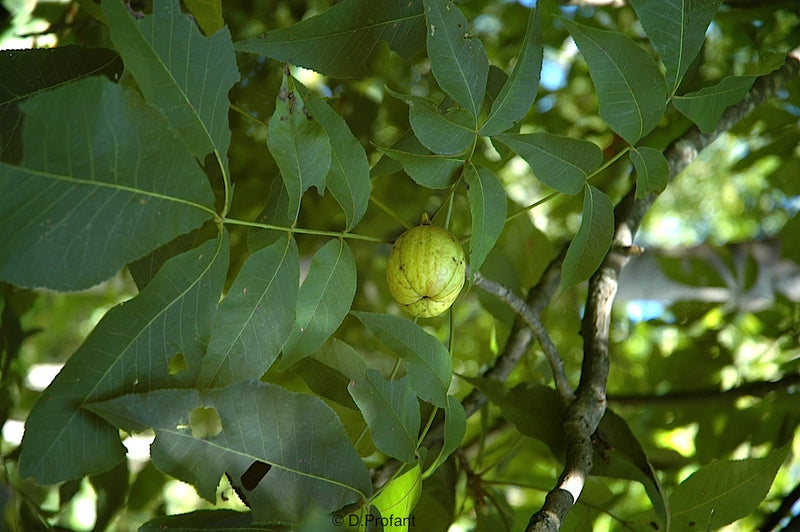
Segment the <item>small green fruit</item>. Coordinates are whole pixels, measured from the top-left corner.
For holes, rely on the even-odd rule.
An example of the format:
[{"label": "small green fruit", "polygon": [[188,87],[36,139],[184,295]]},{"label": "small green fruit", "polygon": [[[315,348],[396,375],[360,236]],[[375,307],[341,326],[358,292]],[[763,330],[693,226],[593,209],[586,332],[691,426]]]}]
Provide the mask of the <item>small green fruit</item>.
[{"label": "small green fruit", "polygon": [[465,257],[462,247],[452,234],[440,227],[426,224],[407,230],[395,241],[388,260],[387,279],[391,293],[406,313],[416,317],[431,317],[439,315],[450,307],[460,292],[465,281]]}]

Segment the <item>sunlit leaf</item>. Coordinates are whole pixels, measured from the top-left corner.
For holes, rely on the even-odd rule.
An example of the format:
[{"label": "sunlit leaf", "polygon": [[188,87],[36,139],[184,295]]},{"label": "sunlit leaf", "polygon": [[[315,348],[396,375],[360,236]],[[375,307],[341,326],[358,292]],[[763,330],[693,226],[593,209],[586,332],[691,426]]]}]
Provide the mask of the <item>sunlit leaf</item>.
[{"label": "sunlit leaf", "polygon": [[122,56],[126,69],[132,73],[147,102],[161,108],[195,154],[202,162],[206,154],[215,153],[224,172],[228,172],[227,153],[230,142],[230,130],[228,126],[228,92],[239,77],[229,31],[224,28],[210,37],[203,36],[194,22],[182,13],[179,3],[168,1],[154,2],[153,14],[140,20],[133,16],[123,2],[103,1],[102,6],[110,27],[110,36]]},{"label": "sunlit leaf", "polygon": [[585,182],[590,173],[598,168],[602,162],[602,152],[598,146],[590,141],[540,132],[529,134],[505,134],[494,137],[527,161],[538,180],[556,190],[570,194],[576,194],[583,190]]},{"label": "sunlit leaf", "polygon": [[565,19],[566,25],[586,61],[597,92],[600,116],[609,126],[628,142],[632,144],[651,131],[659,122],[664,112],[666,103],[666,84],[657,64],[649,54],[630,39],[619,33],[591,28]]},{"label": "sunlit leaf", "polygon": [[320,124],[308,110],[300,94],[295,88],[293,78],[288,73],[284,73],[283,81],[276,102],[276,108],[269,123],[269,130],[267,144],[281,172],[289,198],[289,217],[294,219],[298,214],[302,194],[313,185],[321,195],[324,191],[326,176],[329,171],[331,163],[331,146],[328,136]]},{"label": "sunlit leaf", "polygon": [[[159,390],[141,394],[130,394],[102,402],[87,404],[86,408],[110,422],[127,430],[140,431],[149,426],[155,430],[156,438],[151,447],[152,460],[159,469],[195,486],[202,497],[214,501],[220,477],[227,472],[237,482],[255,461],[271,466],[252,489],[243,488],[256,520],[298,523],[314,509],[326,512],[334,511],[369,494],[372,489],[369,475],[335,413],[319,398],[291,392],[276,385],[257,381],[245,381],[217,390]],[[201,407],[213,409],[219,417],[222,429],[216,434],[201,439],[192,435],[189,417],[194,410]]]},{"label": "sunlit leaf", "polygon": [[465,171],[465,177],[472,221],[472,233],[470,239],[470,267],[473,272],[478,272],[488,253],[492,250],[504,227],[507,209],[507,199],[505,190],[499,178],[486,167],[477,167],[470,165]]},{"label": "sunlit leaf", "polygon": [[293,325],[299,282],[299,262],[297,246],[292,237],[278,241],[254,253],[248,257],[220,305],[214,319],[207,351],[197,382],[199,388],[219,387],[241,380],[260,377],[272,364],[277,357]]},{"label": "sunlit leaf", "polygon": [[[27,419],[19,470],[24,477],[33,476],[41,484],[54,483],[106,470],[125,458],[125,449],[120,442],[118,430],[80,407],[87,402],[105,399],[123,394],[173,385],[191,385],[196,377],[214,312],[222,289],[228,264],[228,239],[219,238],[169,260],[136,298],[109,310],[80,348],[73,354],[59,374],[38,400]],[[188,369],[170,377],[168,362],[179,353],[187,361]]]},{"label": "sunlit leaf", "polygon": [[433,74],[442,89],[446,92],[463,108],[471,113],[473,125],[477,123],[486,88],[489,64],[486,52],[481,41],[470,34],[469,24],[459,8],[450,0],[424,0],[427,37],[427,48]]},{"label": "sunlit leaf", "polygon": [[434,337],[426,332],[418,325],[407,319],[385,314],[380,314],[356,311],[352,313],[361,320],[380,341],[402,359],[415,391],[420,398],[441,407],[447,407],[447,393],[452,375],[452,361],[446,348]]},{"label": "sunlit leaf", "polygon": [[614,232],[614,206],[609,197],[597,188],[587,184],[585,190],[582,217],[578,231],[568,248],[562,269],[561,291],[565,290],[587,279],[595,272],[602,262],[611,244]]},{"label": "sunlit leaf", "polygon": [[672,525],[676,529],[689,529],[689,523],[696,523],[705,528],[717,529],[752,513],[766,496],[779,469],[788,455],[790,445],[771,451],[765,458],[719,461],[703,466],[675,488],[669,499],[671,510]]},{"label": "sunlit leaf", "polygon": [[145,104],[132,90],[95,76],[34,97],[22,106],[25,116],[25,154],[18,167],[0,162],[0,224],[15,230],[0,232],[0,278],[19,286],[46,287],[61,290],[85,289],[111,276],[126,264],[202,224],[213,216],[213,195],[206,177],[180,138],[162,115]]},{"label": "sunlit leaf", "polygon": [[381,493],[371,502],[379,511],[382,517],[387,518],[387,526],[382,527],[385,532],[406,532],[409,528],[407,519],[411,514],[422,492],[422,481],[420,464],[416,464],[414,467],[390,481],[381,491]]},{"label": "sunlit leaf", "polygon": [[331,160],[329,172],[326,179],[328,189],[342,208],[346,219],[346,229],[349,230],[359,222],[367,210],[371,186],[369,174],[369,164],[363,147],[353,135],[343,118],[336,113],[324,100],[298,83],[295,88],[300,92],[311,114],[319,123],[328,136],[331,144]]},{"label": "sunlit leaf", "polygon": [[666,68],[667,88],[671,95],[676,91],[684,75],[702,46],[707,29],[722,0],[632,0],[631,3],[635,10],[646,33],[657,49]]},{"label": "sunlit leaf", "polygon": [[[349,247],[343,240],[335,239],[325,244],[314,256],[307,274],[297,297],[297,305],[296,318],[290,334],[283,347],[281,367],[287,367],[316,351],[337,329],[349,311],[356,291],[357,277],[355,260]],[[287,305],[289,301],[283,301],[283,306]]]},{"label": "sunlit leaf", "polygon": [[303,20],[286,28],[277,29],[260,36],[236,43],[236,50],[262,55],[308,68],[328,75],[340,77],[360,77],[367,73],[368,59],[380,41],[386,41],[390,48],[404,57],[410,57],[424,45],[424,21],[422,0],[410,0],[402,2],[391,0],[345,0],[319,15]]},{"label": "sunlit leaf", "polygon": [[493,102],[489,116],[481,130],[481,134],[489,136],[504,132],[512,127],[514,123],[522,119],[527,113],[536,98],[543,57],[543,45],[541,31],[541,8],[531,9],[528,21],[527,29],[522,42],[522,49],[512,72],[505,82],[500,92]]},{"label": "sunlit leaf", "polygon": [[417,398],[407,377],[398,380],[386,381],[377,370],[369,369],[362,379],[350,383],[347,389],[365,418],[375,445],[382,452],[404,462],[412,462],[415,458],[415,454],[420,425],[420,412]]},{"label": "sunlit leaf", "polygon": [[755,76],[733,76],[722,79],[718,84],[711,87],[707,87],[691,93],[673,97],[673,104],[677,109],[696,124],[705,133],[710,133],[714,131],[722,115],[727,108],[741,101],[747,93],[755,80]]},{"label": "sunlit leaf", "polygon": [[637,173],[636,188],[636,197],[639,198],[643,197],[650,193],[661,193],[665,188],[669,178],[669,166],[667,161],[662,152],[653,148],[647,147],[639,147],[631,150],[630,156]]}]

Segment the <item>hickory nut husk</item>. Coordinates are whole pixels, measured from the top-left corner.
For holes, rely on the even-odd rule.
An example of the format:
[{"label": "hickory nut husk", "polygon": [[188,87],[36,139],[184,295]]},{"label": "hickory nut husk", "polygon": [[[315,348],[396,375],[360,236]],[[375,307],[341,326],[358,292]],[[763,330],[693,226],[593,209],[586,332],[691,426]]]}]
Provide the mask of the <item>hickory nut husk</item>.
[{"label": "hickory nut husk", "polygon": [[463,249],[455,237],[443,228],[426,223],[408,230],[395,241],[388,260],[387,271],[387,280],[392,295],[407,314],[417,317],[433,317],[442,313],[450,307],[460,292],[465,281],[465,257]]}]

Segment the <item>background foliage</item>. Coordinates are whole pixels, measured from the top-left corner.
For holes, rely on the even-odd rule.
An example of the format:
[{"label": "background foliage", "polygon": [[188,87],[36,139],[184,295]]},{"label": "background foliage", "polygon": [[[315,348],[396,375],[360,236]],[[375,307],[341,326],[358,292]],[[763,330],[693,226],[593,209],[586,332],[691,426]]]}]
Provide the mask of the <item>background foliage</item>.
[{"label": "background foliage", "polygon": [[[591,471],[560,527],[564,530],[768,530],[798,526],[797,400],[800,311],[798,66],[787,54],[800,44],[797,1],[656,1],[556,3],[412,0],[205,2],[4,2],[0,41],[0,246],[3,509],[8,530],[337,529],[383,515],[424,530],[519,530],[555,502],[547,494],[573,470],[575,440],[587,441]],[[413,322],[392,301],[384,276],[391,241],[426,214],[460,238],[473,274],[450,313]],[[573,426],[575,405],[588,407],[597,425]],[[601,287],[619,285],[615,306],[603,312]],[[588,366],[608,355],[607,381]],[[593,384],[609,403],[582,393]]]}]

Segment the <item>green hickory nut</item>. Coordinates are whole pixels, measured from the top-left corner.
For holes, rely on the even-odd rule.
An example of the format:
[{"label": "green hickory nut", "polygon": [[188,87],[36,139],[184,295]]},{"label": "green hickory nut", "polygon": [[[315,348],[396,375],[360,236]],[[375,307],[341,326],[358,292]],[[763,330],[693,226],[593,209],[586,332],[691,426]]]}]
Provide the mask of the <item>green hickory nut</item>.
[{"label": "green hickory nut", "polygon": [[426,223],[408,230],[395,241],[388,260],[387,271],[387,279],[390,290],[393,296],[407,314],[417,317],[434,317],[446,311],[453,303],[463,287],[465,280],[465,257],[463,249],[455,237],[443,228]]}]

